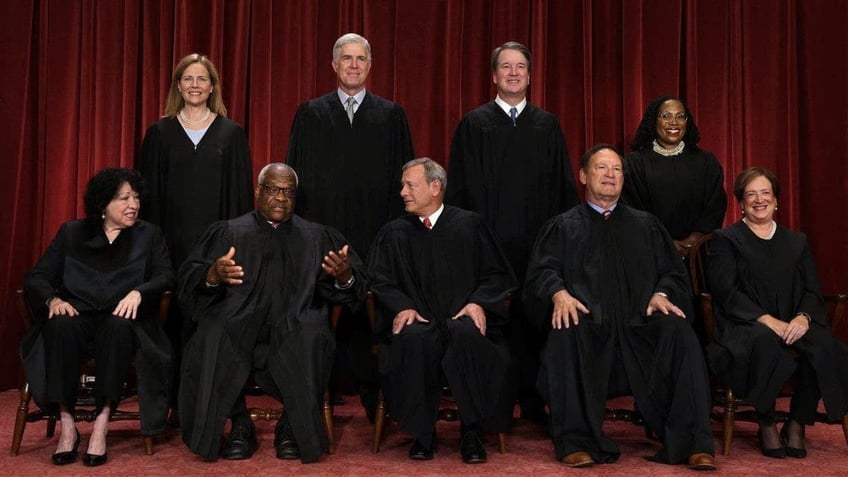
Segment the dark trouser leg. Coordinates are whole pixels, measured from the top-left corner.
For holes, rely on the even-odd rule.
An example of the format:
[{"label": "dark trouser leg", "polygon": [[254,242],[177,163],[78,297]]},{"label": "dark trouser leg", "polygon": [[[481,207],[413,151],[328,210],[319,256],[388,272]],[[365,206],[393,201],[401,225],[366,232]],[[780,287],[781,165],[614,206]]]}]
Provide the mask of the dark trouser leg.
[{"label": "dark trouser leg", "polygon": [[442,345],[435,321],[428,324],[417,323],[407,326],[398,334],[392,336],[390,346],[381,350],[381,372],[386,378],[384,390],[390,414],[402,428],[413,435],[425,447],[432,447],[433,433],[436,421],[440,391],[438,374]]},{"label": "dark trouser leg", "polygon": [[79,315],[75,317],[55,316],[46,322],[43,329],[44,342],[46,353],[46,401],[63,404],[69,412],[73,413],[79,388],[80,370],[80,364],[87,356],[87,337],[93,333],[94,327],[94,319],[87,315]]},{"label": "dark trouser leg", "polygon": [[[441,368],[459,408],[462,423],[465,427],[486,425],[492,423],[499,397],[504,393],[504,383],[509,361],[508,347],[502,341],[500,346],[488,337],[483,336],[470,318],[464,317],[459,319],[447,321],[448,336],[450,340],[441,362]],[[492,338],[500,338],[498,330],[488,330]],[[507,424],[498,421],[499,427],[493,430],[504,431]]]},{"label": "dark trouser leg", "polygon": [[539,391],[548,403],[550,410],[550,432],[555,448],[557,461],[577,451],[588,452],[597,463],[613,463],[620,455],[619,447],[603,433],[602,427],[609,375],[612,364],[614,340],[611,332],[583,319],[578,326],[550,331],[544,349],[538,383]]},{"label": "dark trouser leg", "polygon": [[123,388],[127,378],[128,367],[135,353],[134,321],[112,315],[104,315],[98,324],[94,337],[94,352],[97,369],[97,376],[95,382],[95,397],[98,410],[102,408],[105,403],[115,403],[120,400]]},{"label": "dark trouser leg", "polygon": [[542,424],[546,424],[547,418],[545,411],[545,403],[536,386],[536,382],[540,367],[540,351],[543,347],[545,342],[545,334],[530,324],[524,316],[523,304],[514,296],[510,309],[510,320],[508,332],[510,348],[512,357],[509,375],[509,390],[515,397],[518,402],[521,412],[521,418]]}]

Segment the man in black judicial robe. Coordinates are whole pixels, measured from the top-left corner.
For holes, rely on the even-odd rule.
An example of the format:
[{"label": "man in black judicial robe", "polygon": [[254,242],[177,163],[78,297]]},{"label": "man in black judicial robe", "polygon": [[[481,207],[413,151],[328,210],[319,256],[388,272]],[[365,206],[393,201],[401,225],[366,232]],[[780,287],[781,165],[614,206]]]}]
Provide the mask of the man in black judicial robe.
[{"label": "man in black judicial robe", "polygon": [[431,460],[435,443],[435,427],[443,375],[457,402],[462,423],[461,455],[465,463],[484,463],[487,457],[480,438],[483,426],[499,433],[507,428],[511,419],[512,401],[506,402],[506,412],[496,412],[505,405],[500,402],[509,361],[509,351],[501,331],[508,319],[505,298],[515,287],[515,280],[507,260],[487,226],[478,214],[442,204],[446,180],[444,168],[428,158],[412,160],[404,166],[401,195],[408,215],[392,221],[381,229],[369,256],[369,274],[380,312],[377,329],[380,342],[380,371],[390,415],[416,438],[408,455],[415,460]]},{"label": "man in black judicial robe", "polygon": [[235,219],[214,224],[202,238],[179,272],[179,284],[198,329],[185,347],[179,400],[183,439],[193,452],[208,459],[218,458],[220,440],[227,417],[233,420],[232,431],[220,454],[226,459],[243,459],[251,456],[256,446],[254,426],[247,414],[242,390],[251,369],[258,386],[285,404],[285,411],[275,430],[275,447],[278,458],[313,462],[321,456],[328,443],[321,413],[323,394],[326,388],[335,345],[329,322],[329,309],[331,302],[355,306],[363,300],[367,284],[358,268],[360,261],[342,235],[333,229],[304,220],[293,214],[298,179],[293,169],[280,163],[273,163],[262,169],[255,192],[257,210]]},{"label": "man in black judicial robe", "polygon": [[624,178],[621,158],[610,145],[600,144],[588,150],[581,159],[580,180],[586,187],[587,202],[551,219],[540,232],[529,264],[524,292],[529,318],[548,331],[537,385],[550,407],[550,432],[558,459],[571,468],[615,461],[620,454],[619,447],[602,432],[606,398],[631,393],[641,412],[664,446],[651,460],[672,464],[685,463],[695,470],[715,470],[713,441],[710,429],[710,387],[701,348],[686,316],[690,316],[691,292],[687,274],[669,236],[656,217],[618,203]]},{"label": "man in black judicial robe", "polygon": [[[300,183],[297,213],[306,219],[334,227],[341,231],[355,250],[365,257],[380,227],[403,213],[403,205],[397,194],[397,180],[401,173],[401,165],[413,158],[413,147],[406,114],[401,106],[367,91],[365,85],[371,66],[371,46],[365,38],[349,32],[341,36],[334,44],[332,66],[338,78],[336,91],[300,104],[294,118],[289,140],[286,162],[300,173]],[[345,362],[354,384],[370,384],[363,392],[363,401],[370,416],[376,403],[376,364],[371,351],[372,335],[366,314],[362,313],[341,320],[337,335],[339,339],[339,357],[337,366]]]},{"label": "man in black judicial robe", "polygon": [[[529,103],[526,98],[530,79],[531,53],[527,47],[517,42],[508,42],[493,50],[491,66],[493,83],[498,87],[496,99],[468,113],[458,125],[452,141],[448,175],[451,185],[446,194],[446,203],[479,213],[497,236],[518,278],[522,283],[533,243],[540,227],[551,217],[579,203],[565,140],[556,116]],[[517,393],[523,417],[539,422],[544,422],[543,404],[535,390],[535,378],[539,364],[536,352],[543,342],[543,336],[528,326],[522,316],[520,301],[517,296],[510,311],[512,318],[510,340],[516,355]]]}]

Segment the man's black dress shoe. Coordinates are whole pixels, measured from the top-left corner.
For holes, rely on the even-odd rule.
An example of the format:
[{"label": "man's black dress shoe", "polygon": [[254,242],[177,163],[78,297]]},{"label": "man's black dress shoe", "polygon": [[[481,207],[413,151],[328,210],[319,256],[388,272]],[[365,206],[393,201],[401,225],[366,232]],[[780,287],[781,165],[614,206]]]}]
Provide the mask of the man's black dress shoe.
[{"label": "man's black dress shoe", "polygon": [[275,428],[275,435],[274,444],[277,458],[287,460],[291,460],[300,459],[300,455],[299,448],[286,414],[284,413],[279,420]]},{"label": "man's black dress shoe", "polygon": [[255,431],[255,425],[249,420],[234,423],[230,435],[226,441],[221,452],[221,458],[228,460],[240,460],[250,458],[255,451],[257,446]]},{"label": "man's black dress shoe", "polygon": [[425,446],[417,439],[415,439],[409,451],[409,458],[413,460],[432,460],[434,455],[434,451],[436,447],[436,442],[435,433],[434,433],[432,441],[430,448]]},{"label": "man's black dress shoe", "polygon": [[76,438],[73,447],[72,451],[59,452],[52,454],[52,460],[53,464],[58,465],[64,465],[72,463],[76,460],[78,453],[78,449],[80,442],[80,434],[78,430],[76,432]]},{"label": "man's black dress shoe", "polygon": [[477,428],[472,428],[463,431],[461,437],[460,449],[463,462],[467,464],[487,463],[487,455],[482,440],[481,431]]},{"label": "man's black dress shoe", "polygon": [[98,466],[102,465],[106,463],[109,455],[105,453],[101,455],[96,455],[85,453],[82,460],[84,465],[91,467]]}]

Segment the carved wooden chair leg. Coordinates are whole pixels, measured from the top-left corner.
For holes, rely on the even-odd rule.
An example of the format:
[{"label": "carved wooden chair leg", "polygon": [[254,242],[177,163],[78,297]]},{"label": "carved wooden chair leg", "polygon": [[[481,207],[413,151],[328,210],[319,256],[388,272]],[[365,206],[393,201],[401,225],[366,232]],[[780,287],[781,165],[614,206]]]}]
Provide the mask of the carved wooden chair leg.
[{"label": "carved wooden chair leg", "polygon": [[382,437],[383,429],[384,429],[386,413],[384,397],[381,389],[378,396],[378,402],[375,413],[375,418],[373,439],[372,446],[372,453],[378,453]]},{"label": "carved wooden chair leg", "polygon": [[143,440],[144,444],[145,452],[146,455],[153,455],[153,437],[151,436],[143,436]]},{"label": "carved wooden chair leg", "polygon": [[848,414],[846,414],[843,418],[842,422],[842,426],[843,432],[846,442],[847,445],[848,443]]},{"label": "carved wooden chair leg", "polygon": [[329,392],[325,392],[323,404],[323,415],[324,423],[329,443],[327,450],[329,454],[333,454],[335,450],[334,443],[333,411],[333,408],[330,399]]},{"label": "carved wooden chair leg", "polygon": [[733,434],[733,430],[735,418],[735,412],[736,408],[735,397],[731,389],[726,392],[726,398],[723,423],[723,440],[722,455],[729,455]]},{"label": "carved wooden chair leg", "polygon": [[498,440],[499,452],[502,454],[506,453],[506,433],[502,432],[498,432]]},{"label": "carved wooden chair leg", "polygon": [[24,431],[27,421],[27,417],[29,410],[29,405],[31,398],[28,381],[20,388],[20,403],[17,411],[13,437],[10,455],[14,457],[18,455]]}]

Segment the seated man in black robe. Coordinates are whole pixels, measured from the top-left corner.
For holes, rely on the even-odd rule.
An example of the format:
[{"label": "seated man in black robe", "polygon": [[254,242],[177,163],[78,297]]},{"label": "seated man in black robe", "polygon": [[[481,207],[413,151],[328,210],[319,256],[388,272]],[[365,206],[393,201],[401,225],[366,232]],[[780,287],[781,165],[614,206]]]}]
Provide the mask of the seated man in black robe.
[{"label": "seated man in black robe", "polygon": [[618,203],[624,180],[621,156],[609,145],[602,144],[590,148],[580,160],[580,181],[585,185],[587,202],[551,219],[541,230],[528,266],[525,299],[529,307],[527,316],[549,330],[537,385],[550,408],[550,431],[558,460],[571,467],[586,467],[596,463],[612,463],[621,455],[618,446],[602,432],[606,398],[632,393],[638,408],[664,446],[651,460],[672,464],[687,463],[691,469],[715,470],[713,441],[709,425],[710,395],[707,371],[699,343],[686,317],[692,299],[686,270],[669,236],[656,217]]},{"label": "seated man in black robe", "polygon": [[443,168],[429,158],[419,158],[404,164],[401,193],[408,215],[393,221],[383,227],[372,246],[368,262],[372,286],[381,312],[376,331],[380,340],[380,371],[390,415],[415,438],[408,456],[414,460],[432,460],[435,444],[435,428],[442,381],[447,382],[457,403],[461,420],[461,456],[465,463],[481,463],[487,460],[481,437],[482,427],[500,432],[506,429],[511,419],[511,404],[506,418],[496,419],[497,399],[503,395],[504,378],[509,365],[509,351],[501,331],[508,319],[505,298],[515,287],[515,280],[507,259],[479,214],[442,204],[447,177]]},{"label": "seated man in black robe", "polygon": [[321,407],[334,353],[334,339],[329,323],[330,303],[342,303],[353,307],[362,302],[367,285],[358,268],[360,261],[341,234],[330,228],[304,220],[293,214],[298,181],[295,171],[285,164],[273,163],[262,168],[254,194],[257,206],[255,211],[234,219],[212,224],[179,271],[179,285],[188,315],[197,323],[197,330],[184,350],[179,400],[183,439],[193,452],[207,459],[218,458],[220,440],[227,418],[232,419],[232,430],[219,455],[227,459],[248,459],[256,449],[255,427],[248,416],[242,391],[251,369],[257,385],[285,404],[285,410],[275,429],[275,447],[278,458],[312,462],[320,457],[328,445],[328,438],[322,422]]}]

